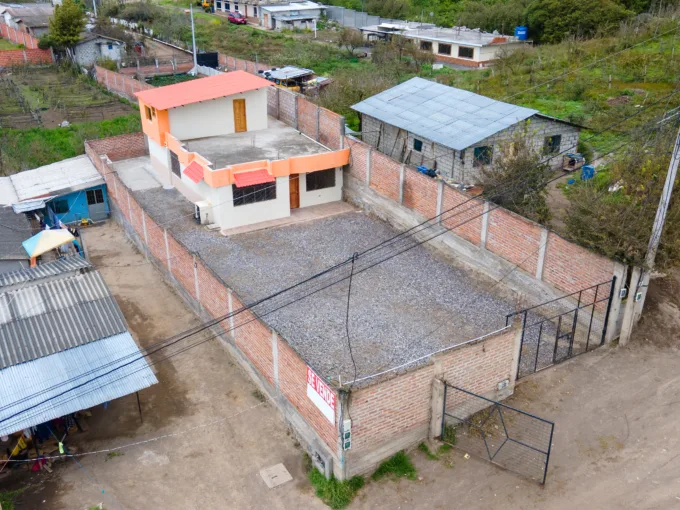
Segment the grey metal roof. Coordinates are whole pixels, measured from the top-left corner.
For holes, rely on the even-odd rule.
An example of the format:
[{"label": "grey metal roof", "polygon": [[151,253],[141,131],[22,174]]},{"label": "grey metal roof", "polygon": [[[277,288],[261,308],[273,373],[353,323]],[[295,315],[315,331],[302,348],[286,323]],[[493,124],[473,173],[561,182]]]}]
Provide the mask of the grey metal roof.
[{"label": "grey metal roof", "polygon": [[21,243],[33,235],[29,221],[23,213],[17,214],[10,208],[0,206],[0,259],[9,260],[29,260],[25,250]]},{"label": "grey metal roof", "polygon": [[463,150],[513,125],[538,113],[539,111],[506,103],[464,90],[447,86],[416,77],[352,106],[354,110],[456,150]]},{"label": "grey metal roof", "polygon": [[[0,370],[0,435],[5,435],[87,408],[122,397],[148,387],[158,382],[154,374],[141,354],[134,340],[127,331],[107,338],[25,363]],[[13,418],[9,417],[22,410],[51,398],[53,399]],[[56,396],[66,391],[64,395]]]},{"label": "grey metal roof", "polygon": [[45,263],[32,268],[0,274],[0,288],[19,284],[30,281],[33,281],[70,272],[75,272],[81,269],[92,267],[90,263],[85,259],[79,256],[72,256]]},{"label": "grey metal roof", "polygon": [[0,289],[0,369],[26,362],[127,331],[127,327],[123,315],[100,274],[94,270],[80,274],[69,274],[56,278],[35,281]]},{"label": "grey metal roof", "polygon": [[308,75],[313,75],[315,72],[309,69],[296,67],[292,66],[287,66],[279,68],[267,70],[262,73],[266,76],[275,79],[290,79]]}]

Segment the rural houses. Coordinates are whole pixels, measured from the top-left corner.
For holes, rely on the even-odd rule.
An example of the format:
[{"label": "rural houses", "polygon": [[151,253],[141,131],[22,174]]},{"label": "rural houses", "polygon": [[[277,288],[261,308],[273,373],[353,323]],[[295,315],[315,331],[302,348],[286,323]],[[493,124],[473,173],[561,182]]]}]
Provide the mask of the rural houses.
[{"label": "rural houses", "polygon": [[11,3],[0,3],[0,15],[4,24],[11,28],[29,34],[37,39],[49,31],[49,20],[54,12],[54,7],[49,3],[23,3],[19,4]]},{"label": "rural houses", "polygon": [[420,78],[413,78],[401,84],[355,104],[352,108],[361,114],[362,139],[379,151],[401,162],[434,170],[441,176],[462,184],[473,185],[481,183],[482,168],[490,166],[501,154],[501,145],[510,142],[517,133],[525,131],[535,148],[547,156],[556,156],[549,161],[554,169],[562,167],[564,154],[569,151],[576,152],[580,127],[565,121],[546,116],[536,110],[506,103],[477,94]]},{"label": "rural houses", "polygon": [[76,44],[73,49],[74,60],[81,66],[89,66],[101,59],[109,59],[117,62],[121,60],[125,52],[125,43],[117,39],[110,37],[90,32],[85,32],[81,34],[81,38]]}]

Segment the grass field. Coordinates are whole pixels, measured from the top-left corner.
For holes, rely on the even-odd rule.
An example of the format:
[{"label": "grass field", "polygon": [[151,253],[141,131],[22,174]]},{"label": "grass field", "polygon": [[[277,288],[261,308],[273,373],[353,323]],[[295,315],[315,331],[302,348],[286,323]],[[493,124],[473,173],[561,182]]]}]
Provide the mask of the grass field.
[{"label": "grass field", "polygon": [[13,43],[4,39],[0,39],[0,50],[9,50],[18,49],[21,47],[20,46]]}]

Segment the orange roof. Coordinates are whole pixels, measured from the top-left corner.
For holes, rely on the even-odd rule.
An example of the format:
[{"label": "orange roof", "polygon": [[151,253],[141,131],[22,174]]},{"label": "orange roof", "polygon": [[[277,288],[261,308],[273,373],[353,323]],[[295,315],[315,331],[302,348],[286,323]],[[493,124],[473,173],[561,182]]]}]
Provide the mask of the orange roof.
[{"label": "orange roof", "polygon": [[143,91],[135,93],[135,96],[148,105],[162,110],[220,98],[273,85],[271,82],[243,71],[234,71],[214,76],[207,77]]},{"label": "orange roof", "polygon": [[261,169],[257,170],[235,173],[234,178],[235,184],[238,188],[271,182],[275,182],[276,178],[268,173],[267,169]]}]

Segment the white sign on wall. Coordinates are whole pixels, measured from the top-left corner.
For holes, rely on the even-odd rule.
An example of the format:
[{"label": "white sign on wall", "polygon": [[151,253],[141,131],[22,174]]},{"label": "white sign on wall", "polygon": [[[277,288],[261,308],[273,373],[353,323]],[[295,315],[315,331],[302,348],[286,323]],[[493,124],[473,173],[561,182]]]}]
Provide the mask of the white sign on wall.
[{"label": "white sign on wall", "polygon": [[315,374],[315,372],[307,365],[307,396],[333,425],[335,422],[336,395],[324,381]]}]

